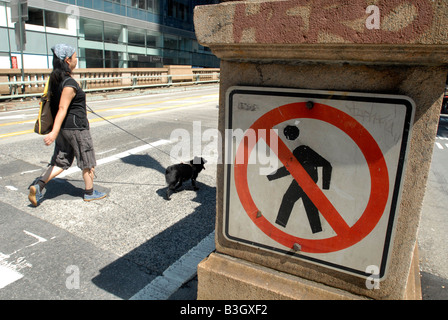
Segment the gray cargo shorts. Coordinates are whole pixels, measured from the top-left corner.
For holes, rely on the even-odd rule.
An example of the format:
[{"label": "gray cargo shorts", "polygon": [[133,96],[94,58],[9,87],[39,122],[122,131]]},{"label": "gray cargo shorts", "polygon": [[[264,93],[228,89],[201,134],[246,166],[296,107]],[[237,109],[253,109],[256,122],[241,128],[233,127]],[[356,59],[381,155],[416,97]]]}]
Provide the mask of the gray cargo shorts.
[{"label": "gray cargo shorts", "polygon": [[81,170],[90,169],[96,166],[96,161],[92,138],[89,130],[61,130],[56,140],[54,153],[50,165],[59,167],[65,170],[69,169],[73,163],[75,157],[76,157],[78,166]]}]

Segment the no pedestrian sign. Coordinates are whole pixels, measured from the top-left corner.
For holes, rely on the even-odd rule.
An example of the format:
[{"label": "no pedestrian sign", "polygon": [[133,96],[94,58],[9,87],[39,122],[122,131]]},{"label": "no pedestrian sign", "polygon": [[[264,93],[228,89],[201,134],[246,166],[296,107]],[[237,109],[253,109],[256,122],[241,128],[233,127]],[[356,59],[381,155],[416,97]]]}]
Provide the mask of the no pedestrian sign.
[{"label": "no pedestrian sign", "polygon": [[229,240],[310,262],[362,277],[372,276],[367,270],[372,266],[378,267],[380,279],[385,276],[400,200],[400,193],[415,107],[412,99],[402,96],[252,87],[233,87],[227,92],[226,111],[226,140],[224,214],[224,236]]}]

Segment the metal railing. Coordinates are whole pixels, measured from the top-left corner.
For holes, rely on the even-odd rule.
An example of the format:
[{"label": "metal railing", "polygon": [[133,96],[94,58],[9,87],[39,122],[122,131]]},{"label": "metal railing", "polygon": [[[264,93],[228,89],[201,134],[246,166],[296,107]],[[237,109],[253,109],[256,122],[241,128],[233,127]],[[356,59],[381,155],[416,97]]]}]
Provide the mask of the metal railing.
[{"label": "metal railing", "polygon": [[[212,83],[219,83],[220,79],[220,72],[214,72],[212,73],[172,74],[166,74],[142,76],[124,76],[85,78],[75,78],[79,83],[84,92],[96,92],[120,90],[127,90],[157,87],[165,87],[193,85]],[[10,95],[0,95],[0,100],[7,100],[31,97],[42,96],[43,88],[47,80],[44,80],[13,81],[7,82],[0,82],[0,86],[3,85],[9,86],[10,90]],[[37,87],[42,88],[42,92],[24,93],[20,93],[22,91],[22,86],[29,87]],[[113,82],[121,82],[109,87],[104,86],[108,81]],[[104,82],[99,86],[91,88],[91,83],[98,85],[98,82]],[[151,81],[148,83],[141,83],[146,81]],[[190,78],[191,81],[185,80]]]}]

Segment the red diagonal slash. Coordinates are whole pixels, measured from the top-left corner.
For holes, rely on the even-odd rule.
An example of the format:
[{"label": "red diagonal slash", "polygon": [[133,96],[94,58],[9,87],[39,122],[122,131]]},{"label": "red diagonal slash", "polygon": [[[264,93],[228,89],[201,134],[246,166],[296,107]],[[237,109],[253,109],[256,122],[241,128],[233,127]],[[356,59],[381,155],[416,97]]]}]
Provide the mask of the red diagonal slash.
[{"label": "red diagonal slash", "polygon": [[[273,130],[271,130],[271,134],[266,136],[262,135],[261,137],[265,140],[268,146],[271,146],[271,143],[278,143],[278,148],[271,148],[276,154],[278,158],[283,164],[317,208],[324,218],[338,235],[344,234],[350,230],[350,227],[341,216],[323,192],[312,179],[300,163],[289,149]],[[270,141],[274,137],[274,142]]]},{"label": "red diagonal slash", "polygon": [[[308,110],[305,101],[281,106],[268,112],[258,119],[249,129],[256,131],[257,139],[251,139],[247,137],[240,143],[235,160],[244,160],[241,162],[235,161],[234,169],[235,187],[242,206],[249,217],[261,231],[275,241],[291,249],[295,243],[300,243],[303,252],[316,253],[334,252],[348,247],[360,241],[374,229],[382,216],[389,197],[389,179],[387,166],[381,150],[375,140],[363,126],[348,114],[327,105],[315,103],[313,110]],[[307,118],[323,121],[338,128],[352,139],[363,153],[370,172],[370,196],[366,207],[362,215],[354,225],[349,227],[342,217],[288,148],[278,136],[272,128],[281,123],[293,119],[301,118]],[[337,235],[324,239],[312,239],[300,238],[287,233],[271,224],[260,212],[249,190],[247,169],[250,155],[261,137],[263,139],[307,194],[333,229]],[[271,130],[270,136],[266,135],[266,130]],[[278,148],[273,144],[278,142]]]}]

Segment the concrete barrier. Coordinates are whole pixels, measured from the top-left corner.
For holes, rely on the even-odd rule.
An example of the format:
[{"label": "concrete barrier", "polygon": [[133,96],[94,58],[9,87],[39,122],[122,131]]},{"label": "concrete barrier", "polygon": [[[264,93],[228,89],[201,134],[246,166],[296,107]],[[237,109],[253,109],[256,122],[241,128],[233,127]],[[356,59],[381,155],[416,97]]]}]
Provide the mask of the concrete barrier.
[{"label": "concrete barrier", "polygon": [[[173,66],[175,65],[162,68],[97,68],[75,69],[73,75],[85,91],[93,91],[141,88],[145,87],[187,83],[194,83],[219,80],[219,69],[215,68],[193,68],[190,66]],[[24,92],[22,92],[22,74],[20,69],[0,69],[0,97],[5,96],[12,98],[9,96],[36,95],[42,93],[46,81],[51,73],[51,69],[24,69]]]},{"label": "concrete barrier", "polygon": [[[250,167],[247,157],[239,164],[228,163],[218,164],[217,193],[216,252],[198,265],[198,299],[421,299],[418,259],[417,234],[447,73],[448,53],[448,4],[441,0],[352,1],[334,0],[322,9],[319,1],[290,0],[286,1],[225,1],[217,5],[195,7],[195,29],[199,44],[209,47],[221,61],[219,128],[223,138],[228,130],[255,128],[268,130],[277,129],[278,135],[285,145],[276,153],[281,167],[285,166],[294,179],[280,180],[273,187]],[[284,126],[297,126],[307,132],[301,143],[322,155],[333,165],[333,178],[326,188],[312,182],[306,173],[311,169],[290,157]],[[312,225],[304,208],[294,208],[289,225],[281,224],[274,219],[283,199],[291,199],[285,192],[292,180],[296,180],[318,211],[323,230],[315,229],[312,233],[304,227]],[[372,149],[362,151],[364,155],[356,161],[349,157],[338,164],[333,154],[342,153],[344,134],[352,136],[350,151],[378,144],[378,157],[370,158]],[[384,127],[381,134],[374,134],[367,123],[385,125],[382,111],[394,113],[388,119],[390,126]],[[400,127],[395,147],[381,145],[383,138]],[[351,193],[342,188],[345,173],[351,176],[346,185],[359,180],[359,188]],[[230,144],[232,150],[254,150],[259,140],[252,144],[243,140],[243,144]],[[338,205],[331,206],[339,198],[343,208],[353,202],[358,209],[338,212]],[[385,163],[362,178],[362,168],[384,161]],[[385,206],[365,213],[370,205],[384,200]],[[395,161],[387,160],[393,148],[401,150]],[[358,143],[356,137],[372,136],[371,143]],[[370,182],[386,171],[386,176],[378,184]],[[396,111],[399,107],[408,112],[405,120]],[[359,195],[364,192],[371,198],[369,202]],[[378,264],[369,262],[377,254]],[[317,167],[317,156],[310,163]],[[263,136],[268,144],[274,140]],[[230,151],[223,146],[223,154]]]}]

